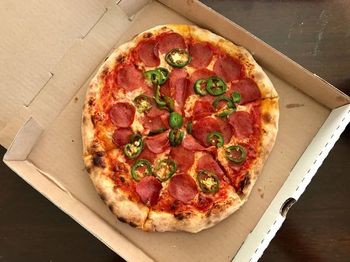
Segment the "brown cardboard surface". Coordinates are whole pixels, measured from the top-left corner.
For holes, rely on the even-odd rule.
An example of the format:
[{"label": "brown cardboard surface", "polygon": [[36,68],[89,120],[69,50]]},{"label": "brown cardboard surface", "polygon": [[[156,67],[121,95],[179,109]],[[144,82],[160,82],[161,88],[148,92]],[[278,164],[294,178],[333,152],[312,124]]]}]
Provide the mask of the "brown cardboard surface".
[{"label": "brown cardboard surface", "polygon": [[[85,171],[81,156],[81,143],[80,134],[81,112],[86,86],[82,88],[43,135],[27,158],[37,167],[54,178],[56,182],[97,214],[112,227],[122,234],[156,260],[178,261],[180,259],[184,261],[196,260],[201,261],[210,261],[214,260],[222,261],[229,260],[236,252],[249,233],[255,226],[277,192],[288,176],[290,171],[331,111],[318,103],[273,74],[268,73],[280,96],[280,108],[281,112],[280,129],[276,145],[265,167],[262,175],[258,181],[248,202],[235,214],[213,228],[196,234],[181,233],[145,233],[118,222],[98,197]],[[127,39],[139,32],[158,24],[172,22],[187,22],[184,18],[168,10],[158,3],[152,3],[138,16],[121,41]],[[159,16],[149,20],[154,12],[159,12]],[[290,107],[291,104],[300,104],[300,107]],[[256,189],[262,189],[263,197]],[[202,246],[206,247],[204,252]],[[192,254],[196,254],[195,259]]]},{"label": "brown cardboard surface", "polygon": [[[191,1],[163,1],[172,5],[195,22],[213,29],[231,40],[240,35],[239,41],[257,54],[280,95],[280,128],[275,147],[247,203],[236,213],[213,228],[196,234],[182,233],[146,233],[119,222],[98,197],[85,171],[81,156],[82,152],[80,127],[81,123],[81,111],[87,84],[86,80],[113,45],[129,40],[133,35],[156,25],[170,23],[192,23],[185,18],[157,2],[152,2],[140,11],[131,22],[123,11],[114,5],[105,13],[84,38],[74,43],[65,53],[55,67],[55,74],[38,94],[34,90],[32,94],[36,98],[29,104],[29,111],[45,130],[28,156],[28,162],[41,172],[36,172],[34,180],[42,176],[52,184],[61,189],[54,194],[62,194],[62,199],[76,199],[80,204],[72,204],[66,211],[76,214],[75,205],[84,206],[88,212],[93,213],[91,220],[87,217],[80,217],[79,221],[93,231],[100,223],[102,228],[106,226],[114,231],[116,235],[120,233],[154,259],[162,261],[226,261],[230,260],[259,220],[288,176],[290,171],[331,112],[329,108],[340,106],[348,99],[327,84],[312,77],[306,82],[301,81],[305,75],[305,71],[292,66],[296,72],[297,81],[276,70],[277,63],[291,63],[277,52],[252,39],[250,35],[240,31],[227,20]],[[23,162],[18,162],[23,174],[30,181],[31,171],[25,167]],[[50,189],[41,191],[45,195],[51,196]],[[118,243],[113,243],[112,249],[118,250]],[[271,55],[270,60],[262,54],[266,52]],[[318,92],[314,92],[317,85],[321,85]],[[305,94],[316,95],[312,99]],[[133,13],[133,9],[128,9],[129,15]],[[55,201],[56,205],[60,206],[60,202]],[[194,13],[193,4],[197,8]],[[113,238],[113,233],[107,237]],[[343,99],[336,99],[339,95]],[[188,5],[188,9],[182,7]],[[328,97],[326,102],[324,96]]]},{"label": "brown cardboard surface", "polygon": [[[23,107],[28,107],[39,92],[52,77],[55,66],[65,53],[73,44],[78,38],[83,38],[105,10],[104,4],[108,1],[93,1],[89,0],[81,1],[72,1],[68,0],[58,1],[45,1],[41,2],[35,1],[22,2],[9,0],[3,0],[1,3],[0,44],[0,76],[2,89],[0,87],[0,100],[2,107],[0,114],[0,129]],[[12,92],[8,92],[10,86]],[[51,21],[46,23],[42,21]]]}]

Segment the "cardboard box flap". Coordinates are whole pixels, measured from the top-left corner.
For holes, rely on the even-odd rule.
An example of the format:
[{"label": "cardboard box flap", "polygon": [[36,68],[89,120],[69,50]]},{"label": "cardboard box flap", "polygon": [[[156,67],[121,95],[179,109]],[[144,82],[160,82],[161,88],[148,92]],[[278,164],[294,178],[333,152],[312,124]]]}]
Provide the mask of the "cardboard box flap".
[{"label": "cardboard box flap", "polygon": [[[93,3],[81,10],[78,3],[73,4],[70,0],[57,5],[62,8],[82,11],[82,15],[74,16],[71,12],[64,13],[63,17],[59,14],[56,6],[50,11],[56,14],[52,17],[45,17],[45,24],[36,16],[29,17],[27,23],[40,25],[38,30],[29,30],[30,38],[36,36],[46,43],[45,47],[50,46],[47,52],[38,53],[43,46],[39,45],[33,50],[27,50],[28,64],[22,69],[22,73],[38,76],[41,72],[50,72],[47,78],[40,82],[31,77],[10,77],[16,71],[10,66],[3,66],[6,70],[1,71],[0,75],[4,74],[4,87],[0,89],[0,98],[3,108],[0,113],[0,143],[7,148],[20,127],[29,116],[33,115],[38,123],[45,128],[59,113],[73,96],[115,44],[131,22],[123,10],[116,5],[114,1]],[[56,24],[58,19],[69,21],[62,26],[62,32],[52,35],[44,25],[49,24]],[[0,50],[0,54],[10,49],[16,37],[8,43],[4,40],[5,46]],[[50,12],[44,8],[52,8],[48,1],[47,6],[43,5],[37,12]],[[21,63],[21,57],[16,57],[11,60],[11,65]],[[64,46],[56,44],[53,49],[51,41],[62,42]],[[17,38],[25,37],[25,30]],[[46,61],[44,67],[37,61]],[[13,91],[9,93],[7,86],[11,86]],[[29,81],[31,85],[26,85],[22,81]],[[74,30],[70,33],[71,26]]]},{"label": "cardboard box flap", "polygon": [[20,108],[29,106],[39,92],[53,76],[54,69],[56,65],[64,55],[67,50],[73,45],[77,38],[84,36],[96,22],[104,11],[106,1],[84,1],[84,4],[76,1],[65,0],[63,1],[46,1],[42,2],[32,1],[22,5],[19,1],[5,0],[0,11],[2,20],[0,27],[0,69],[1,86],[0,91],[0,102],[2,106],[0,113],[0,130],[10,119],[15,117]]},{"label": "cardboard box flap", "polygon": [[5,154],[4,159],[9,161],[14,160],[26,160],[30,152],[39,138],[43,131],[43,129],[31,116],[18,132],[15,138]]},{"label": "cardboard box flap", "polygon": [[129,18],[131,20],[136,13],[149,2],[151,1],[149,0],[119,0],[118,2],[117,0],[117,5],[124,11]]}]

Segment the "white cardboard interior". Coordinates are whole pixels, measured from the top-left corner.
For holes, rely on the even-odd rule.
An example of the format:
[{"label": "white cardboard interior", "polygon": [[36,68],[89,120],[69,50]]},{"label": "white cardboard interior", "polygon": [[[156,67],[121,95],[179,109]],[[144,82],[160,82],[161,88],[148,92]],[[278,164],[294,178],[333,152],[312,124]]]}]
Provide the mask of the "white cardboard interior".
[{"label": "white cardboard interior", "polygon": [[[46,54],[53,66],[45,65],[42,72],[52,72],[54,76],[33,81],[34,88],[26,87],[31,93],[19,98],[4,118],[6,122],[0,132],[1,143],[7,145],[12,138],[16,129],[23,125],[5,157],[6,163],[29,183],[54,203],[127,260],[145,260],[149,259],[173,261],[191,261],[194,253],[199,261],[230,260],[243,244],[236,258],[248,258],[254,260],[258,258],[284,219],[279,214],[280,207],[289,196],[297,199],[349,120],[349,104],[332,111],[330,110],[348,103],[349,99],[333,87],[316,77],[227,20],[199,3],[190,1],[162,1],[179,12],[178,14],[157,1],[139,1],[139,7],[145,6],[139,12],[134,0],[131,6],[124,0],[117,5],[114,1],[99,5],[90,0],[86,15],[89,19],[88,23],[83,18],[75,23],[87,23],[90,27],[79,27],[75,33],[60,34],[69,44],[57,52],[61,54],[60,58]],[[173,23],[191,23],[183,15],[200,25],[209,28],[225,37],[245,46],[253,52],[268,73],[280,96],[280,130],[275,147],[248,201],[241,210],[213,228],[194,235],[186,233],[145,233],[118,222],[98,197],[85,171],[81,157],[80,121],[82,105],[88,79],[113,46],[130,39],[133,35],[158,24]],[[286,73],[279,70],[281,62],[294,72],[297,77],[291,79]],[[59,8],[71,7],[78,11],[81,5],[63,1]],[[22,92],[23,82],[17,83],[15,94]],[[12,114],[20,110],[19,117],[14,119]],[[48,4],[47,8],[58,8]],[[64,13],[70,19],[75,19]],[[39,55],[34,52],[29,55]]]}]

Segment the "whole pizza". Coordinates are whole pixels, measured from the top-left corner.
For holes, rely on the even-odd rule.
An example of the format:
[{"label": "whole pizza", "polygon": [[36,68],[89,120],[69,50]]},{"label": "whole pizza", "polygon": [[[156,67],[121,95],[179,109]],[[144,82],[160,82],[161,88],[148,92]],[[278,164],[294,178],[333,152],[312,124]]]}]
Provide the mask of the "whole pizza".
[{"label": "whole pizza", "polygon": [[192,25],[161,25],[153,28],[138,35],[129,42],[118,47],[105,61],[89,85],[83,110],[82,129],[84,162],[91,179],[99,195],[119,220],[146,231],[174,231],[178,230],[197,232],[215,225],[238,209],[247,199],[274,144],[278,128],[278,95],[269,79],[247,50],[211,32]]}]

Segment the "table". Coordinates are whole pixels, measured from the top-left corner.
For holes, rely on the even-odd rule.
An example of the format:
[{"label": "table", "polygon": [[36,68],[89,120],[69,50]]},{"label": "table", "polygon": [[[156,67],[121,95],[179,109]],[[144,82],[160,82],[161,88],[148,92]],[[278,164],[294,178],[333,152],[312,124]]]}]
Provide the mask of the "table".
[{"label": "table", "polygon": [[[331,0],[327,1],[313,1],[291,0],[287,1],[267,0],[238,0],[234,1],[224,0],[216,1],[204,0],[203,2],[230,19],[234,21],[308,69],[325,79],[350,96],[350,1]],[[261,261],[345,261],[350,259],[350,156],[350,127],[345,131],[301,198],[291,209],[284,224],[263,255]],[[0,166],[0,261],[122,261],[122,259],[27,184],[10,170],[1,161]],[[0,148],[1,159],[5,152],[5,148]]]}]

